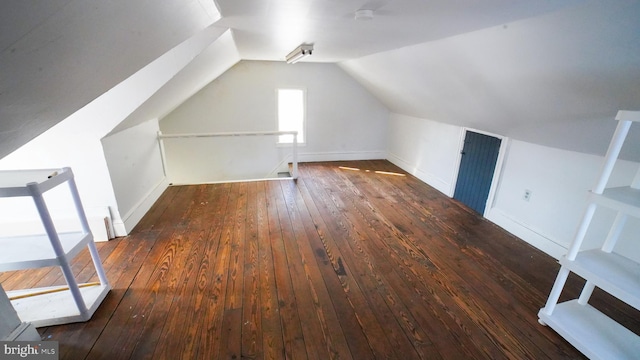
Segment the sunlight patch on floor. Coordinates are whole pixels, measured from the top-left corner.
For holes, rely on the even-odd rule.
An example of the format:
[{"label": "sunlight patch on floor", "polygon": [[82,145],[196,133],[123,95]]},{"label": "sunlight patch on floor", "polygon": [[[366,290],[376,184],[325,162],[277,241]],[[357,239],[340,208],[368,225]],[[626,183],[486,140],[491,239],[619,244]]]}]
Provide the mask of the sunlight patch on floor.
[{"label": "sunlight patch on floor", "polygon": [[[401,173],[385,171],[377,171],[377,170],[372,172],[379,174],[397,176],[404,177],[407,175]],[[363,170],[362,170],[358,168],[339,166],[339,168],[343,170],[358,171],[370,172],[372,171],[367,169]]]}]

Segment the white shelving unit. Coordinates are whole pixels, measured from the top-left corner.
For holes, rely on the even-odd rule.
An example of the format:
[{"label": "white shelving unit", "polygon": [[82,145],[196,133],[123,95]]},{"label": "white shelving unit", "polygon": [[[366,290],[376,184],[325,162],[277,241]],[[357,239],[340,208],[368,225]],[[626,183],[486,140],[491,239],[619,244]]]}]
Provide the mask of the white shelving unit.
[{"label": "white shelving unit", "polygon": [[[9,197],[32,197],[46,233],[39,235],[0,237],[0,272],[54,266],[59,266],[67,283],[65,286],[26,289],[7,292],[12,304],[22,321],[31,323],[36,327],[48,326],[89,320],[105,297],[110,288],[98,254],[76,186],[73,173],[70,168],[55,169],[8,171],[0,171],[0,198]],[[78,232],[58,233],[56,229],[43,194],[48,191],[66,183],[82,228]],[[70,262],[86,245],[89,249],[95,269],[100,283],[78,284],[70,267]]]},{"label": "white shelving unit", "polygon": [[[631,185],[627,187],[605,188],[621,149],[632,123],[640,121],[640,111],[619,111],[616,117],[619,123],[609,146],[598,182],[589,195],[586,208],[574,239],[566,255],[560,259],[561,268],[558,274],[546,304],[538,313],[540,323],[551,327],[590,359],[638,359],[640,355],[640,337],[587,303],[596,286],[640,311],[640,264],[612,251],[629,215],[640,219],[640,169]],[[600,249],[580,250],[596,209],[599,205],[618,211],[617,216],[606,239],[604,239]],[[587,280],[579,298],[561,303],[558,302],[570,271]]]}]

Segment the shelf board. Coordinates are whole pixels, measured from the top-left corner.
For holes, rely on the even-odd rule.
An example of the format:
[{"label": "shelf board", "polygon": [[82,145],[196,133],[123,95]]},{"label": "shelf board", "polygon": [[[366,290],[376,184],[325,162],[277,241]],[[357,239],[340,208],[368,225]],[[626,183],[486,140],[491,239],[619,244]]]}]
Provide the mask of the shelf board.
[{"label": "shelf board", "polygon": [[[70,291],[66,290],[24,298],[13,300],[11,302],[22,322],[30,322],[36,327],[43,327],[78,322],[83,322],[89,320],[97,309],[106,296],[110,289],[109,285],[98,285],[79,288],[88,311],[85,315],[81,314],[76,305]],[[49,287],[47,288],[35,288],[24,290],[10,291],[6,292],[9,297],[13,296],[59,288],[60,287]]]},{"label": "shelf board", "polygon": [[640,337],[589,305],[580,305],[576,299],[558,304],[551,315],[544,314],[544,308],[538,314],[541,320],[558,333],[581,352],[591,359],[637,359],[640,352]]},{"label": "shelf board", "polygon": [[617,114],[615,119],[619,121],[627,121],[640,122],[640,111],[619,110]]},{"label": "shelf board", "polygon": [[[48,236],[44,235],[35,235],[8,237],[0,237],[0,247],[2,250],[0,253],[0,271],[20,270],[33,268],[60,265]],[[61,243],[67,258],[71,258],[79,253],[86,244],[93,240],[91,233],[74,232],[58,234]]]},{"label": "shelf board", "polygon": [[625,213],[635,217],[640,218],[640,189],[632,188],[628,186],[624,187],[617,187],[605,189],[602,195],[591,193],[591,199],[596,203]]},{"label": "shelf board", "polygon": [[563,257],[560,260],[560,264],[582,277],[591,281],[598,287],[635,308],[640,310],[640,264],[618,254],[604,252],[598,249],[579,252],[574,261],[570,261]]},{"label": "shelf board", "polygon": [[6,170],[0,171],[0,187],[24,187],[28,183],[34,182],[37,183],[41,183],[48,180],[50,176],[56,173],[61,173],[63,169],[41,169],[37,170]]},{"label": "shelf board", "polygon": [[30,196],[31,194],[26,184],[33,183],[38,184],[39,191],[43,193],[69,179],[73,177],[69,168],[51,169],[27,170],[6,170],[0,171],[0,197]]}]

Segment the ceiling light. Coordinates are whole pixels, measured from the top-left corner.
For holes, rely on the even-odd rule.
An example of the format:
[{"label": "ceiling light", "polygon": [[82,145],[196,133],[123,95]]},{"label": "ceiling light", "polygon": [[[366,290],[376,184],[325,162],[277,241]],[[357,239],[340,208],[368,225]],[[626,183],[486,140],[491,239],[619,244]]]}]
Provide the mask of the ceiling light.
[{"label": "ceiling light", "polygon": [[373,18],[373,10],[369,9],[360,9],[355,12],[355,20],[365,21],[372,20]]},{"label": "ceiling light", "polygon": [[306,44],[302,44],[286,56],[286,62],[290,64],[292,64],[312,54],[313,49],[313,45]]}]

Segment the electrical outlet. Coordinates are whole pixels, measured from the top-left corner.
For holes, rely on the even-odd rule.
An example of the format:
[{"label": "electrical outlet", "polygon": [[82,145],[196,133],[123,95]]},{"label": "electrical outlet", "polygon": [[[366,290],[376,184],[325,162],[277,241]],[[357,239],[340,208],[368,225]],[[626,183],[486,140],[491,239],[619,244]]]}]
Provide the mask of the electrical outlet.
[{"label": "electrical outlet", "polygon": [[531,195],[532,195],[532,191],[528,189],[525,189],[523,197],[523,200],[528,201],[526,202],[530,201]]}]

